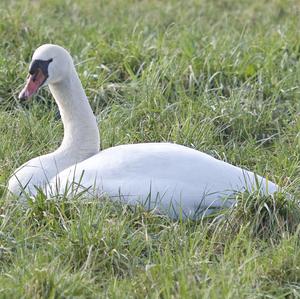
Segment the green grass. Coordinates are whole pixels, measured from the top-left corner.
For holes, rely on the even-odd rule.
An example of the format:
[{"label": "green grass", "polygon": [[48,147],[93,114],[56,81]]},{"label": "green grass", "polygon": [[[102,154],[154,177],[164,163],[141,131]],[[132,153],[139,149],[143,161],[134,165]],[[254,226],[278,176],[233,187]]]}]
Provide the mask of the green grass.
[{"label": "green grass", "polygon": [[[300,67],[300,6],[296,0],[252,1],[248,0],[132,1],[119,0],[107,1],[63,1],[58,0],[32,1],[15,1],[1,0],[0,8],[0,298],[198,298],[271,298],[300,297],[300,209],[298,205],[300,168],[300,103],[299,99]],[[227,212],[221,217],[192,221],[173,221],[139,208],[122,206],[103,199],[91,202],[78,199],[70,200],[47,201],[41,194],[25,208],[4,193],[7,179],[14,169],[31,158],[51,151],[59,145],[63,132],[57,109],[48,91],[44,90],[28,104],[21,106],[16,97],[25,79],[31,55],[35,48],[45,42],[57,43],[69,49],[75,60],[79,74],[99,123],[102,148],[125,143],[157,141],[171,141],[195,148],[238,166],[253,170],[278,183],[294,197],[296,201],[288,201],[279,193],[274,199],[253,194],[239,195],[237,208]]]}]

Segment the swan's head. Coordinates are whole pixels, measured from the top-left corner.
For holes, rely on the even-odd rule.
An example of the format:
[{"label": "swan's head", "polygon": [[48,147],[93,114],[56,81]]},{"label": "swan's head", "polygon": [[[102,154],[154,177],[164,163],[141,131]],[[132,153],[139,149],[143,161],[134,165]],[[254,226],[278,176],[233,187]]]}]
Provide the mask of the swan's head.
[{"label": "swan's head", "polygon": [[67,76],[69,72],[72,67],[73,63],[72,59],[69,53],[63,48],[57,45],[45,44],[36,49],[33,55],[32,60],[30,64],[29,71],[29,75],[25,86],[19,95],[19,99],[22,100],[28,99],[30,97],[38,91],[40,87],[49,84],[53,84],[57,83],[61,81]]}]

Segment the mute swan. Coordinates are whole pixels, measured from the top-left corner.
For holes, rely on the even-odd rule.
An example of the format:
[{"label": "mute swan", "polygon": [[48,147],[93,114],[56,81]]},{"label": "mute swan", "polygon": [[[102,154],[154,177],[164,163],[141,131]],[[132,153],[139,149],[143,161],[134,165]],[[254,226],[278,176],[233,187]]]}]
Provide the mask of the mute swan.
[{"label": "mute swan", "polygon": [[194,213],[208,214],[216,208],[233,206],[235,192],[247,190],[251,191],[259,189],[264,194],[271,194],[278,190],[278,186],[272,182],[251,172],[216,159],[206,154],[184,146],[168,143],[152,143],[130,144],[113,147],[99,152],[99,135],[96,121],[76,71],[71,57],[65,49],[56,45],[46,44],[41,46],[34,52],[29,70],[29,75],[27,83],[19,96],[20,100],[25,100],[35,93],[42,85],[48,85],[60,111],[64,127],[64,136],[61,146],[52,153],[32,159],[17,169],[10,178],[8,188],[12,193],[19,196],[23,191],[35,196],[36,187],[42,187],[47,192],[61,193],[65,191],[66,186],[78,186],[72,192],[80,185],[80,189],[88,187],[93,195],[107,195],[112,199],[117,198],[124,202],[131,204],[142,203],[151,209],[155,208],[166,213],[171,217],[181,214],[185,217],[193,217]]}]

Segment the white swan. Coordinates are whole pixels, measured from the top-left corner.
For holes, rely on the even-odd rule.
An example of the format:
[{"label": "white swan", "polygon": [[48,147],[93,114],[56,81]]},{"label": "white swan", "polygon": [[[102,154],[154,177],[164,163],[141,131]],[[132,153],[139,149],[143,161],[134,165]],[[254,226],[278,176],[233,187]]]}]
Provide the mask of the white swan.
[{"label": "white swan", "polygon": [[[247,190],[251,191],[259,189],[263,193],[273,194],[279,188],[276,184],[251,172],[216,159],[206,154],[180,145],[167,143],[147,143],[123,145],[110,148],[99,152],[99,138],[97,124],[77,74],[71,57],[67,51],[60,46],[47,44],[38,48],[33,56],[29,71],[30,75],[26,85],[19,95],[20,100],[28,98],[42,86],[47,84],[59,107],[64,127],[64,137],[61,146],[52,153],[32,159],[23,165],[14,172],[9,181],[8,188],[12,193],[19,195],[23,192],[27,192],[33,196],[36,192],[36,187],[43,187],[47,192],[62,193],[66,191],[67,186],[72,185],[72,192],[88,188],[93,195],[107,195],[112,199],[117,198],[129,204],[142,203],[151,209],[155,208],[168,214],[172,217],[181,214],[186,217],[193,217],[195,213],[208,214],[216,208],[233,205],[234,201],[232,196],[235,192]],[[73,187],[80,185],[80,189]]]}]

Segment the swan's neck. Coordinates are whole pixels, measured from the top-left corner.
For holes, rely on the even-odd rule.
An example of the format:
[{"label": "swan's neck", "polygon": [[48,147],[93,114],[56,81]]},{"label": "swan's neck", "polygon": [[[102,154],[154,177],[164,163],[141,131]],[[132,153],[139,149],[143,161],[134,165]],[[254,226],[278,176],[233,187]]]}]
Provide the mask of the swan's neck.
[{"label": "swan's neck", "polygon": [[66,152],[70,153],[70,156],[78,162],[83,160],[95,154],[99,151],[99,133],[96,120],[88,101],[79,78],[74,67],[73,68],[68,77],[58,83],[52,84],[49,85],[50,90],[58,105],[60,112],[64,128],[64,137],[61,145],[56,152]]}]

